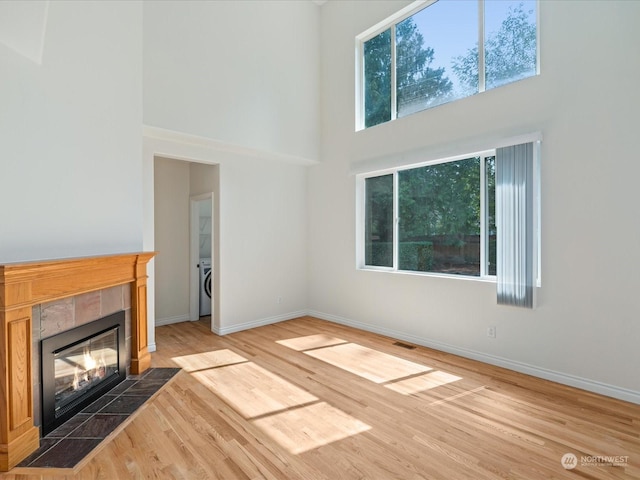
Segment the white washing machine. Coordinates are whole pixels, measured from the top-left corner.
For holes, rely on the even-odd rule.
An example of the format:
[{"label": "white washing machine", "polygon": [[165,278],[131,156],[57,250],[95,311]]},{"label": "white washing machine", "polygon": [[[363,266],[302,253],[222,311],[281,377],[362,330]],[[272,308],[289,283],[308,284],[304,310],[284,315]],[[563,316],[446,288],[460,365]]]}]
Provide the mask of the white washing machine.
[{"label": "white washing machine", "polygon": [[200,279],[200,291],[199,314],[201,316],[211,315],[211,280],[212,275],[211,260],[210,258],[201,258],[199,263]]}]

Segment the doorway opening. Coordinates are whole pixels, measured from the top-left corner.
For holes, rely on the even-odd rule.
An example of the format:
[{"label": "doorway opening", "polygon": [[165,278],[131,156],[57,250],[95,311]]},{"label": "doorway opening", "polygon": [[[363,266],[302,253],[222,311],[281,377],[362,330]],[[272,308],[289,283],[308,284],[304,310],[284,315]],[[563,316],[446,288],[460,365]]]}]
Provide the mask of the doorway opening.
[{"label": "doorway opening", "polygon": [[[202,312],[210,316],[210,328],[213,332],[218,324],[219,308],[216,301],[219,295],[218,248],[217,240],[219,215],[217,210],[219,186],[219,165],[193,162],[186,160],[154,156],[154,241],[153,248],[157,253],[154,262],[155,293],[154,297],[155,325],[159,326],[181,322],[199,320]],[[203,291],[209,300],[200,302]]]}]

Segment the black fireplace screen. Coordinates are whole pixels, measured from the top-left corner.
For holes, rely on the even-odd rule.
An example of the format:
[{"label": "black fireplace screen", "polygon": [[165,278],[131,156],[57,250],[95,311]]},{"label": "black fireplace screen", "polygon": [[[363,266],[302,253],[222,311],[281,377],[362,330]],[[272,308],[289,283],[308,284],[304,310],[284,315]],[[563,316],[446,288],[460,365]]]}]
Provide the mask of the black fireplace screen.
[{"label": "black fireplace screen", "polygon": [[125,330],[125,320],[124,311],[114,314],[43,340],[41,344],[42,352],[42,379],[43,435],[48,433],[112,388],[126,377]]},{"label": "black fireplace screen", "polygon": [[108,379],[113,375],[118,373],[118,345],[117,341],[118,333],[117,326],[110,330],[75,345],[54,353],[55,397],[55,409],[58,413],[89,389]]}]

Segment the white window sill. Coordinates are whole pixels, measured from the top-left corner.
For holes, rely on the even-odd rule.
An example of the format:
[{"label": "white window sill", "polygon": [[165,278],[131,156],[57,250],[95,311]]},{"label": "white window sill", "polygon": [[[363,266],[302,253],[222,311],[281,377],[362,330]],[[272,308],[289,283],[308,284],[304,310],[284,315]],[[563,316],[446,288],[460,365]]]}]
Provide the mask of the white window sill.
[{"label": "white window sill", "polygon": [[496,283],[496,276],[486,276],[482,277],[478,276],[473,276],[428,272],[424,272],[401,270],[396,270],[392,268],[384,267],[379,267],[366,266],[355,268],[359,271],[367,272],[386,273],[404,275],[427,277],[433,277],[451,279],[489,283]]}]

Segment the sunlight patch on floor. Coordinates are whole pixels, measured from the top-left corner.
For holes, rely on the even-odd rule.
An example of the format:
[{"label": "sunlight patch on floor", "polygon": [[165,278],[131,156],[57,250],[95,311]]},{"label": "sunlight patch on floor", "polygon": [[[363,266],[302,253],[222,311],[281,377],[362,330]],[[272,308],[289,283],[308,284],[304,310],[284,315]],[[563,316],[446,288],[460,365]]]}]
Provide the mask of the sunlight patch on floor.
[{"label": "sunlight patch on floor", "polygon": [[433,371],[421,375],[401,380],[385,385],[385,387],[398,393],[405,395],[409,395],[429,390],[436,387],[454,382],[463,379],[461,377],[441,371]]},{"label": "sunlight patch on floor", "polygon": [[[372,427],[322,401],[312,394],[253,362],[244,362],[208,369],[198,368],[191,375],[245,418],[254,424],[291,453],[298,454],[365,431]],[[198,359],[189,358],[189,365],[202,366],[208,357]],[[229,359],[236,358],[229,355]]]},{"label": "sunlight patch on floor", "polygon": [[228,349],[222,349],[213,351],[174,357],[171,358],[177,365],[189,373],[210,368],[215,368],[249,361],[240,355]]},{"label": "sunlight patch on floor", "polygon": [[354,343],[348,343],[341,339],[321,334],[313,335],[277,341],[277,343],[327,363],[378,384],[384,384],[385,388],[404,395],[410,395],[426,391],[461,380],[462,377],[441,371]]},{"label": "sunlight patch on floor", "polygon": [[383,383],[432,370],[431,368],[353,343],[348,343],[304,352],[305,354],[318,359],[366,379],[376,383]]},{"label": "sunlight patch on floor", "polygon": [[371,427],[340,410],[324,402],[319,402],[304,407],[292,409],[252,421],[255,425],[262,429],[265,433],[293,454],[299,454],[371,429]]},{"label": "sunlight patch on floor", "polygon": [[213,392],[222,398],[239,413],[248,419],[281,411],[285,409],[310,403],[319,400],[315,396],[252,362],[242,363],[193,373],[194,377]]},{"label": "sunlight patch on floor", "polygon": [[300,351],[330,346],[347,343],[345,340],[323,334],[312,335],[276,341],[276,343],[297,351]]}]

